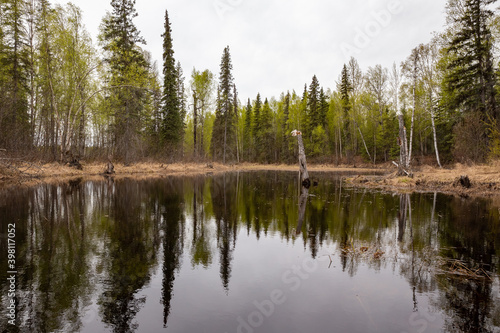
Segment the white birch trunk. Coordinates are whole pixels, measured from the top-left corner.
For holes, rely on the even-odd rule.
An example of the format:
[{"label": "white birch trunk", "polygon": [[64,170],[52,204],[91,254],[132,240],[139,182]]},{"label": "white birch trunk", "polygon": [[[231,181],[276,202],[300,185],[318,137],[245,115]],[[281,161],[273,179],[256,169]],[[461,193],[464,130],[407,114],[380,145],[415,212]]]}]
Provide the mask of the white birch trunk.
[{"label": "white birch trunk", "polygon": [[440,168],[442,168],[442,166],[440,162],[440,160],[437,142],[437,137],[435,123],[435,119],[434,112],[435,111],[431,110],[431,121],[432,129],[433,133],[434,145],[436,156],[437,162]]}]

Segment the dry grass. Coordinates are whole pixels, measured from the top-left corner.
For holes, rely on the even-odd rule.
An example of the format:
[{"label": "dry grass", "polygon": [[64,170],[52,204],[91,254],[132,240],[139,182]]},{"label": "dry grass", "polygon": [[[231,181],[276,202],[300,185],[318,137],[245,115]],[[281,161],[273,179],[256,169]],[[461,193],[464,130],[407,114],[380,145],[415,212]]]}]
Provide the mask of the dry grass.
[{"label": "dry grass", "polygon": [[[410,191],[436,191],[448,193],[457,194],[463,197],[480,195],[481,196],[495,196],[500,194],[500,161],[496,161],[489,164],[475,165],[465,165],[457,163],[452,168],[440,168],[429,166],[422,166],[414,170],[412,178],[408,177],[397,177],[394,167],[391,174],[384,176],[360,176],[348,179],[349,184],[356,186],[379,188],[387,190]],[[468,176],[471,182],[471,188],[466,188],[458,185],[457,180],[462,176]]]},{"label": "dry grass", "polygon": [[469,279],[484,279],[493,280],[489,274],[482,268],[468,268],[467,264],[459,260],[453,259],[449,259],[442,258],[436,261],[436,263],[439,267],[437,270],[438,274],[449,274],[457,276],[462,278]]},{"label": "dry grass", "polygon": [[[463,196],[476,195],[491,196],[500,194],[500,160],[486,165],[474,165],[470,166],[457,164],[450,168],[440,168],[424,165],[413,170],[413,177],[396,177],[396,170],[394,166],[387,164],[354,168],[350,166],[336,166],[327,164],[319,165],[311,165],[307,168],[312,172],[357,172],[359,176],[348,178],[347,182],[354,186],[382,189],[392,191],[435,191],[453,193]],[[126,177],[143,178],[164,177],[170,175],[197,175],[212,174],[231,171],[272,170],[293,171],[298,171],[298,165],[268,165],[244,163],[231,165],[225,165],[218,163],[184,163],[166,164],[142,162],[126,166],[122,164],[115,164],[115,178],[121,178]],[[85,179],[102,177],[105,167],[105,163],[83,163],[83,170],[79,170],[57,163],[50,163],[27,168],[23,166],[23,174],[0,168],[0,184],[12,183],[35,184],[41,182],[55,182],[66,181],[71,178],[80,177]],[[472,187],[467,189],[453,183],[462,175],[467,175],[471,181]],[[367,175],[375,172],[386,174],[382,176]]]}]

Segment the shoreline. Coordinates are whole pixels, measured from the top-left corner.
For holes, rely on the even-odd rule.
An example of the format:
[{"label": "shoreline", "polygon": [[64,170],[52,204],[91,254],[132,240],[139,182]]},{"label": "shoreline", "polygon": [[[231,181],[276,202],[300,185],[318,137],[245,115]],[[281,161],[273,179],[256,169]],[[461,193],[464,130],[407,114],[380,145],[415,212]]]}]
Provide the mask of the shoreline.
[{"label": "shoreline", "polygon": [[[360,167],[310,164],[307,168],[311,172],[336,172],[351,173],[355,175],[345,178],[345,183],[349,186],[374,189],[390,192],[437,192],[456,195],[465,198],[471,196],[491,197],[500,195],[500,160],[486,165],[465,166],[457,163],[451,168],[442,169],[426,165],[413,168],[413,177],[396,177],[396,168],[389,164],[377,165],[365,165]],[[115,164],[115,174],[109,176],[116,179],[127,178],[143,179],[148,178],[160,178],[170,176],[201,176],[227,172],[242,171],[298,171],[298,165],[255,164],[245,163],[230,165],[225,165],[218,163],[182,163],[166,164],[141,162],[127,166],[119,163]],[[56,163],[39,165],[30,164],[16,165],[16,169],[0,169],[0,189],[14,185],[31,186],[43,183],[57,183],[66,182],[76,178],[81,178],[85,180],[98,180],[104,178],[105,163],[95,163],[83,164],[83,170],[78,170],[74,168]],[[462,176],[467,176],[470,181],[470,187],[463,187],[458,180]]]}]

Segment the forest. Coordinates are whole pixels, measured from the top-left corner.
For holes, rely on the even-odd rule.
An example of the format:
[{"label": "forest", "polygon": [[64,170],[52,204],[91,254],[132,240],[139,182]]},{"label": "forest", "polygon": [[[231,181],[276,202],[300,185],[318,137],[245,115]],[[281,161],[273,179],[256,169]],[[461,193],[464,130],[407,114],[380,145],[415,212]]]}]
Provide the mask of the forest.
[{"label": "forest", "polygon": [[289,135],[294,128],[302,132],[307,155],[313,162],[338,164],[381,163],[397,160],[403,148],[411,164],[483,163],[500,158],[499,60],[500,16],[494,5],[497,0],[448,0],[446,7],[446,27],[429,37],[428,43],[415,46],[407,58],[389,68],[378,65],[365,69],[352,57],[339,71],[335,87],[323,87],[315,75],[297,91],[285,91],[279,96],[265,96],[265,91],[252,98],[240,99],[235,81],[229,45],[222,52],[219,73],[193,68],[190,73],[184,73],[180,62],[175,58],[172,28],[167,9],[163,26],[157,28],[163,39],[163,64],[155,62],[133,20],[139,14],[135,8],[135,0],[111,0],[112,10],[102,18],[98,40],[94,42],[85,27],[81,10],[73,4],[53,5],[47,0],[3,0],[0,5],[0,156],[64,163],[74,160],[94,161],[115,160],[127,164],[147,160],[169,163],[180,161],[216,161],[226,163],[252,162],[261,163],[294,163],[297,155],[297,140]]}]

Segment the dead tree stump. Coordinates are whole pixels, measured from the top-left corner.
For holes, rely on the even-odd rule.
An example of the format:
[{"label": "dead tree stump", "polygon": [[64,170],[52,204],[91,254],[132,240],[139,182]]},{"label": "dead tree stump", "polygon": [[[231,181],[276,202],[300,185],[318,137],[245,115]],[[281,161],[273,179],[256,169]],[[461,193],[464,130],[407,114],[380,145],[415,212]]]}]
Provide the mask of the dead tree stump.
[{"label": "dead tree stump", "polygon": [[110,160],[106,165],[106,168],[104,172],[105,175],[110,175],[115,174],[114,167],[114,166]]},{"label": "dead tree stump", "polygon": [[79,158],[75,156],[74,156],[72,152],[68,150],[65,154],[66,158],[65,157],[66,162],[70,167],[75,168],[79,170],[83,170],[83,167],[79,161]]},{"label": "dead tree stump", "polygon": [[467,175],[463,175],[461,176],[455,180],[454,184],[453,184],[455,187],[460,186],[464,188],[465,188],[469,189],[471,186],[471,182],[468,176]]},{"label": "dead tree stump", "polygon": [[299,163],[301,179],[301,182],[304,187],[309,188],[311,184],[308,173],[307,168],[306,158],[304,146],[301,133],[300,131],[295,130],[290,134],[293,136],[297,136],[299,148]]}]

